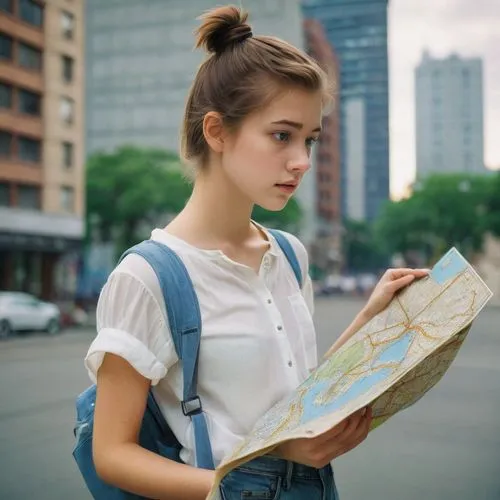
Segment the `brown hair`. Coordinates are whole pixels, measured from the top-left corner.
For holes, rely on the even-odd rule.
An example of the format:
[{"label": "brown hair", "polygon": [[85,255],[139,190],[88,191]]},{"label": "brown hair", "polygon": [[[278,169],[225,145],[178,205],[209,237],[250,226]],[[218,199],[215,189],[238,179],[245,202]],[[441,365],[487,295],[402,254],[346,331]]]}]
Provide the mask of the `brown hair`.
[{"label": "brown hair", "polygon": [[280,39],[268,36],[253,36],[251,28],[247,22],[248,13],[237,7],[229,5],[210,10],[201,16],[202,23],[197,30],[196,48],[204,48],[209,54],[208,58],[201,64],[189,93],[185,109],[181,145],[181,152],[183,159],[203,167],[207,161],[209,149],[203,134],[203,122],[205,114],[211,111],[219,112],[226,126],[236,128],[247,115],[268,103],[283,86],[298,87],[308,90],[324,92],[325,99],[329,99],[329,82],[326,74],[315,61],[302,51]]}]

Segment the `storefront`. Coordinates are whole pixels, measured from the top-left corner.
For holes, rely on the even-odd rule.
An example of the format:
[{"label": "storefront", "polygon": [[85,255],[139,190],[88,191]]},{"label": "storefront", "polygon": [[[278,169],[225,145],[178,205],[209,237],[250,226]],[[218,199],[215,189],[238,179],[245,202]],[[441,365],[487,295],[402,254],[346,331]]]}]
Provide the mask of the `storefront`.
[{"label": "storefront", "polygon": [[66,238],[14,233],[0,232],[0,290],[24,291],[46,300],[65,300],[73,296],[76,288],[81,241]]}]

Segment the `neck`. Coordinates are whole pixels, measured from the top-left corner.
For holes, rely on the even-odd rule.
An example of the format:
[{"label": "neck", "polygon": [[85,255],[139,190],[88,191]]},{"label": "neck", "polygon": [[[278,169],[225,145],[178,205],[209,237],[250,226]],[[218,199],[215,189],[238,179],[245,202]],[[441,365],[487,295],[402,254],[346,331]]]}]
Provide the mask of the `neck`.
[{"label": "neck", "polygon": [[253,208],[253,203],[242,195],[228,178],[218,169],[214,169],[209,173],[199,173],[194,186],[192,194],[185,207],[175,220],[169,226],[169,230],[189,241],[206,246],[214,246],[221,242],[238,244],[248,239],[252,232],[251,215]]}]

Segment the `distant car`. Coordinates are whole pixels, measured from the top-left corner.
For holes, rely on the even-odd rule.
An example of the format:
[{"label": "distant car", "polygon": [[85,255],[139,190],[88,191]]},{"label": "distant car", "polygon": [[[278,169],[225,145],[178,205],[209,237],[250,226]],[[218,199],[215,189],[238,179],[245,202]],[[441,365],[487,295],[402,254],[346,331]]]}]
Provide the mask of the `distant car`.
[{"label": "distant car", "polygon": [[61,324],[61,310],[54,304],[41,301],[32,295],[20,292],[0,292],[0,338],[6,338],[16,331],[29,331],[42,330],[51,335],[57,334],[60,330]]}]

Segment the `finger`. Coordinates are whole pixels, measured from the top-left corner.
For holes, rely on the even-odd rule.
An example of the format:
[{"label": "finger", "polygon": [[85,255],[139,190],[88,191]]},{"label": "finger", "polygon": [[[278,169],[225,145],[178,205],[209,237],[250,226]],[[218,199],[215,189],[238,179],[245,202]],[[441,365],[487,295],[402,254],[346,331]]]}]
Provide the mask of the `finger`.
[{"label": "finger", "polygon": [[349,451],[357,446],[367,438],[371,426],[372,418],[372,414],[371,409],[368,409],[366,416],[362,418],[358,426],[352,433],[347,440],[341,443],[343,453]]},{"label": "finger", "polygon": [[329,461],[349,451],[355,447],[366,438],[370,425],[365,422],[371,422],[371,408],[367,408],[363,408],[351,416],[348,426],[342,434],[332,438],[328,441],[323,443],[320,445],[323,452]]},{"label": "finger", "polygon": [[415,276],[420,277],[428,275],[431,271],[430,269],[415,269],[414,268],[413,273]]},{"label": "finger", "polygon": [[327,441],[323,444],[327,449],[331,446],[337,446],[342,443],[348,442],[350,438],[359,426],[361,421],[363,420],[363,417],[359,411],[354,414],[350,416],[349,422],[342,432],[332,437]]},{"label": "finger", "polygon": [[368,407],[362,423],[363,428],[363,432],[367,435],[371,427],[371,426],[373,419],[373,411],[371,407]]},{"label": "finger", "polygon": [[398,268],[394,269],[390,269],[388,272],[391,279],[397,279],[407,275],[412,274],[419,277],[427,275],[430,271],[429,269],[425,269],[419,268],[420,269],[408,268]]},{"label": "finger", "polygon": [[332,428],[313,439],[316,444],[321,445],[332,440],[336,438],[343,433],[350,424],[352,417],[348,417],[336,425]]},{"label": "finger", "polygon": [[345,432],[347,428],[351,424],[353,420],[357,421],[364,415],[365,407],[353,413],[348,417],[347,417],[335,426],[329,430],[313,439],[315,439],[319,445],[320,444],[326,442],[327,442]]},{"label": "finger", "polygon": [[387,291],[392,294],[396,292],[404,287],[408,285],[413,281],[414,281],[415,277],[413,274],[408,274],[387,284],[386,287]]},{"label": "finger", "polygon": [[364,418],[358,427],[353,433],[351,440],[354,444],[356,446],[366,439],[368,435],[371,425],[371,421],[372,421],[371,417],[369,418]]}]

